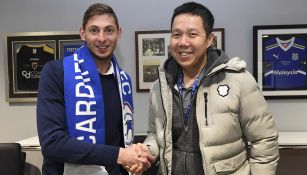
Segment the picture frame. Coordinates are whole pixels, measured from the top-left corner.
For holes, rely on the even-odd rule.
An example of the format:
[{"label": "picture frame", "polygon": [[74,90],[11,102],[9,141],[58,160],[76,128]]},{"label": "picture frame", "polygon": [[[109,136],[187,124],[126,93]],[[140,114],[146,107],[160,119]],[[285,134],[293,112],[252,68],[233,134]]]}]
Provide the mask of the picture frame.
[{"label": "picture frame", "polygon": [[253,63],[253,74],[265,98],[270,99],[296,99],[307,98],[307,78],[306,73],[307,67],[306,63],[307,31],[307,25],[303,24],[296,25],[275,25],[253,26],[253,56],[254,54]]},{"label": "picture frame", "polygon": [[76,32],[22,32],[18,33],[5,33],[4,36],[5,54],[6,90],[6,101],[11,102],[36,102],[40,73],[44,65],[49,61],[58,59],[72,53],[76,48],[78,44],[79,48],[83,42],[80,38],[80,35]]},{"label": "picture frame", "polygon": [[[158,77],[158,73],[157,69],[170,55],[170,44],[171,30],[153,30],[151,31],[135,31],[136,67],[136,82],[137,92],[148,92],[152,84]],[[224,28],[214,28],[213,32],[215,36],[214,41],[212,47],[216,47],[216,48],[224,50],[225,49],[224,42]]]},{"label": "picture frame", "polygon": [[136,74],[137,92],[148,92],[152,84],[158,77],[158,73],[157,68],[168,58],[170,53],[169,49],[170,39],[171,34],[169,30],[159,30],[155,31],[135,31],[136,51]]},{"label": "picture frame", "polygon": [[213,31],[214,35],[214,39],[212,44],[211,47],[212,47],[226,51],[225,50],[225,29],[223,28],[214,28]]}]

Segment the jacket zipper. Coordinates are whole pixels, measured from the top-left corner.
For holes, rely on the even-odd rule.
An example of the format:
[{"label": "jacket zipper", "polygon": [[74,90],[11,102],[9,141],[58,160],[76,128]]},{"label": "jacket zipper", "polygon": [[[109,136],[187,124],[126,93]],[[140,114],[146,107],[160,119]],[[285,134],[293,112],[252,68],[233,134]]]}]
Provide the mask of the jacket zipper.
[{"label": "jacket zipper", "polygon": [[[191,115],[191,111],[189,112],[188,116],[187,121],[185,121],[184,114],[183,100],[181,96],[180,96],[178,92],[177,94],[179,98],[179,101],[181,116],[183,120],[184,133],[184,139],[186,140],[188,136],[188,126],[190,119]],[[185,154],[184,159],[185,159],[184,170],[186,173],[187,165],[186,163],[187,159],[187,154]],[[191,109],[192,109],[193,105],[192,104],[193,104],[194,96],[197,96],[195,95],[194,95],[191,100],[192,103],[191,105]],[[194,93],[197,94],[197,93],[198,92]]]},{"label": "jacket zipper", "polygon": [[[167,120],[166,111],[165,111],[163,99],[162,94],[162,89],[161,85],[160,76],[158,76],[160,85],[160,94],[161,98],[162,106],[164,112],[165,118],[163,122],[162,127],[164,130],[164,135],[163,133],[164,137],[164,142],[166,145],[166,128]],[[163,159],[166,171],[166,175],[168,175],[168,168],[165,157],[165,147],[163,150]]]},{"label": "jacket zipper", "polygon": [[[183,110],[184,112],[182,99],[179,94],[178,92],[177,94],[179,98],[179,103],[180,107],[181,117],[183,120],[183,125],[185,132],[185,136],[187,136],[187,132],[188,126],[187,128],[188,122],[187,120],[187,123],[185,123],[184,116]],[[189,116],[190,118],[190,113]]]},{"label": "jacket zipper", "polygon": [[207,99],[208,93],[206,92],[204,92],[204,96],[205,106],[205,122],[206,120],[205,125],[208,126],[208,120],[207,113],[207,109],[208,97]]}]

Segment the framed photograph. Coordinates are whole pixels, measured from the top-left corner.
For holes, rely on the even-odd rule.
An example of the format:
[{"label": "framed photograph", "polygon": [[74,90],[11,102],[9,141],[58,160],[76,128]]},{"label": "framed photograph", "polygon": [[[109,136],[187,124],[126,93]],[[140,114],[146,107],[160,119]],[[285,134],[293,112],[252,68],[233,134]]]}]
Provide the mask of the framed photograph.
[{"label": "framed photograph", "polygon": [[169,57],[170,51],[169,52],[170,38],[171,34],[169,30],[161,30],[157,31],[135,31],[136,51],[136,60],[137,92],[148,92],[152,84],[158,77],[158,73],[157,68]]},{"label": "framed photograph", "polygon": [[[171,30],[158,30],[156,31],[135,31],[136,53],[136,82],[137,92],[148,92],[152,84],[158,77],[158,73],[157,69],[170,55],[170,44]],[[224,28],[217,28],[213,30],[215,37],[212,46],[220,49],[224,50]]]},{"label": "framed photograph", "polygon": [[82,42],[80,39],[79,34],[68,32],[27,32],[23,33],[7,33],[4,35],[5,45],[5,57],[6,79],[6,100],[9,102],[35,102],[37,97],[38,83],[39,83],[40,73],[44,65],[48,62],[72,53],[73,50],[81,46]]},{"label": "framed photograph", "polygon": [[67,35],[59,40],[58,39],[58,44],[59,58],[63,58],[72,54],[80,47],[81,47],[84,41],[81,40],[79,34],[77,35]]},{"label": "framed photograph", "polygon": [[213,31],[214,35],[214,39],[212,43],[211,47],[213,47],[223,50],[225,50],[224,37],[225,39],[224,34],[225,36],[224,28],[214,28]]},{"label": "framed photograph", "polygon": [[307,30],[307,25],[273,25],[269,26],[253,26],[253,44],[254,60],[253,58],[254,69],[253,73],[265,97],[273,99],[286,99],[307,98],[307,78],[306,73],[307,67],[306,63],[307,57],[306,58]]}]

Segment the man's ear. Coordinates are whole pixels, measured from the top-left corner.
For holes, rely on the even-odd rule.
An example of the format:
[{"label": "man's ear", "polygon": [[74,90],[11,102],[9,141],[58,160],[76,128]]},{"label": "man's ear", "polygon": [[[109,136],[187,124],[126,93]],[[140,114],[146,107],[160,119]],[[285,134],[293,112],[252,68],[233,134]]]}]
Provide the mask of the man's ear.
[{"label": "man's ear", "polygon": [[122,28],[120,26],[118,29],[118,37],[119,35],[118,39],[121,38],[122,32]]},{"label": "man's ear", "polygon": [[85,29],[82,28],[84,27],[80,27],[79,33],[80,35],[81,40],[85,41]]},{"label": "man's ear", "polygon": [[214,39],[214,33],[213,32],[209,34],[207,38],[208,42],[207,48],[209,48],[211,46]]}]

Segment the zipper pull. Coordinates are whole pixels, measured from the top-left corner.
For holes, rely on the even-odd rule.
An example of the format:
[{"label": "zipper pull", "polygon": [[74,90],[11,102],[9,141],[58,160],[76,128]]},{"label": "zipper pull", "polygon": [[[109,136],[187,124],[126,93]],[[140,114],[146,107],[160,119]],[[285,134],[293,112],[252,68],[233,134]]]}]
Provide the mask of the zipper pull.
[{"label": "zipper pull", "polygon": [[206,124],[205,122],[206,126],[208,126],[208,121],[207,112],[207,108],[208,98],[207,97],[208,93],[206,92],[204,92],[204,96],[205,106],[205,120]]}]

